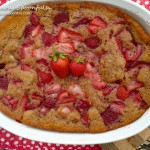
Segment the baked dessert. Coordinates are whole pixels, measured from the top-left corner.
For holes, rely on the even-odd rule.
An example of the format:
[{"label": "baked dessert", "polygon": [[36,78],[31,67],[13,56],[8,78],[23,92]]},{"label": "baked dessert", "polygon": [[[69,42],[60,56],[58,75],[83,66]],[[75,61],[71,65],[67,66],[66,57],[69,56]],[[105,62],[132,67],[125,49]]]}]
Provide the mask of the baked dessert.
[{"label": "baked dessert", "polygon": [[6,17],[0,24],[1,31],[0,38],[0,110],[10,117],[22,123],[39,128],[64,132],[89,132],[96,133],[111,130],[127,125],[141,117],[145,111],[149,108],[150,104],[150,37],[138,23],[126,14],[117,9],[104,5],[92,3],[82,3],[78,4],[56,4],[38,5],[50,9],[43,9],[36,11],[34,9],[28,10],[23,10],[22,13],[28,13],[28,15],[14,15]]}]

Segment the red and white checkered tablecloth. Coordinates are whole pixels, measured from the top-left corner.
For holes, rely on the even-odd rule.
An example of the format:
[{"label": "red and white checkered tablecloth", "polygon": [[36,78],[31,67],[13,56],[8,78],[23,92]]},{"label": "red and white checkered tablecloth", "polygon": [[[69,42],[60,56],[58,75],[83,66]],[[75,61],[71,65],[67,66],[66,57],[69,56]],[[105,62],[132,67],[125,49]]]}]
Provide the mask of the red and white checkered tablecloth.
[{"label": "red and white checkered tablecloth", "polygon": [[[100,145],[67,145],[46,143],[38,142],[29,140],[18,136],[11,133],[0,127],[0,148],[3,148],[11,150],[44,150],[101,150],[101,149]],[[147,9],[150,10],[150,0],[131,0],[141,5]],[[0,6],[7,2],[8,0],[0,0]]]}]

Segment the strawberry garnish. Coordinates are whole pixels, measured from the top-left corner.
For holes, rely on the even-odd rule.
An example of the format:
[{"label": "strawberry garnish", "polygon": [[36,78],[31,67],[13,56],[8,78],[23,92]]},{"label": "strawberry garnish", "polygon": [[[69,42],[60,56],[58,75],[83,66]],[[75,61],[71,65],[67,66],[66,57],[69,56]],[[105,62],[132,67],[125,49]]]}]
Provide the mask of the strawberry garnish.
[{"label": "strawberry garnish", "polygon": [[22,43],[22,44],[23,47],[27,47],[31,46],[36,42],[32,41],[34,40],[28,39],[26,41]]},{"label": "strawberry garnish", "polygon": [[56,37],[53,35],[47,32],[44,32],[44,34],[43,32],[41,36],[42,40],[42,41],[44,45],[49,47],[56,41]]},{"label": "strawberry garnish", "polygon": [[68,103],[72,103],[76,102],[76,99],[72,97],[65,97],[67,98],[57,99],[56,102],[56,106],[58,106],[62,104]]},{"label": "strawberry garnish", "polygon": [[9,83],[7,78],[5,77],[1,77],[0,80],[0,89],[7,90],[8,89],[8,85]]},{"label": "strawberry garnish", "polygon": [[90,23],[92,25],[97,26],[102,29],[107,27],[107,23],[100,17],[98,16],[94,18]]},{"label": "strawberry garnish", "polygon": [[33,29],[35,30],[33,30],[31,35],[33,36],[31,37],[34,37],[40,34],[43,28],[43,26],[42,25],[38,25],[38,26]]},{"label": "strawberry garnish", "polygon": [[44,59],[48,58],[47,53],[48,52],[44,49],[39,49],[41,48],[32,50],[31,55],[32,53],[32,56],[37,58],[38,59]]},{"label": "strawberry garnish", "polygon": [[29,25],[26,26],[24,32],[23,31],[24,38],[26,38],[30,36],[34,28],[34,26],[29,24]]},{"label": "strawberry garnish", "polygon": [[31,16],[30,17],[30,21],[32,25],[36,26],[40,23],[40,19],[39,16],[36,15],[35,12],[32,12]]},{"label": "strawberry garnish", "polygon": [[116,97],[119,99],[124,100],[130,97],[129,93],[124,86],[119,86],[117,89]]},{"label": "strawberry garnish", "polygon": [[93,82],[93,88],[97,90],[101,90],[105,88],[107,84],[105,82],[101,81],[102,82]]},{"label": "strawberry garnish", "polygon": [[70,54],[74,52],[73,44],[67,43],[58,43],[58,52],[66,54]]},{"label": "strawberry garnish", "polygon": [[84,75],[84,73],[86,66],[84,60],[78,57],[79,58],[77,58],[72,62],[69,64],[69,66],[71,73],[75,76],[80,76]]},{"label": "strawberry garnish", "polygon": [[74,41],[82,41],[80,42],[84,41],[84,40],[83,36],[79,33],[75,32],[74,31],[62,28],[59,33],[58,36],[57,41],[58,39],[58,42],[66,43],[70,43]]},{"label": "strawberry garnish", "polygon": [[100,39],[97,37],[90,37],[92,38],[88,38],[85,40],[85,44],[88,45],[86,46],[92,49],[96,49],[100,44]]},{"label": "strawberry garnish", "polygon": [[46,108],[50,109],[55,107],[55,103],[54,100],[50,99],[52,98],[47,98],[49,99],[44,100],[41,105],[45,107]]},{"label": "strawberry garnish", "polygon": [[36,93],[33,93],[32,95],[32,99],[35,99],[41,101],[45,98],[44,97]]},{"label": "strawberry garnish", "polygon": [[68,57],[65,56],[67,55],[57,52],[56,52],[54,56],[53,55],[52,59],[50,63],[51,67],[55,74],[61,78],[66,78],[69,74],[69,62]]},{"label": "strawberry garnish", "polygon": [[86,17],[79,20],[79,21],[72,26],[74,28],[84,24],[87,24],[91,21]]},{"label": "strawberry garnish", "polygon": [[43,90],[45,90],[45,94],[49,95],[50,94],[58,93],[61,89],[61,85],[56,83],[52,83],[54,84],[49,84],[45,85],[45,89]]},{"label": "strawberry garnish", "polygon": [[47,73],[42,71],[38,69],[37,68],[37,73],[39,77],[41,82],[44,84],[50,83],[53,77],[51,74],[52,73]]},{"label": "strawberry garnish", "polygon": [[104,112],[103,112],[100,114],[103,120],[105,125],[110,125],[118,121],[119,117],[119,113],[114,112],[110,107],[107,107]]},{"label": "strawberry garnish", "polygon": [[17,105],[19,100],[18,98],[14,98],[10,96],[3,96],[2,99],[3,104],[9,107],[14,110],[17,109]]},{"label": "strawberry garnish", "polygon": [[88,25],[87,26],[87,27],[91,34],[96,34],[98,31],[99,26],[98,28],[98,26]]},{"label": "strawberry garnish", "polygon": [[127,90],[130,92],[136,89],[144,86],[144,84],[140,82],[136,81],[131,81],[127,87]]},{"label": "strawberry garnish", "polygon": [[57,96],[57,100],[60,100],[69,96],[69,93],[67,91],[64,91],[60,92]]},{"label": "strawberry garnish", "polygon": [[69,14],[66,10],[65,12],[62,12],[55,16],[54,20],[53,24],[54,22],[54,26],[55,24],[56,26],[61,23],[68,22],[69,20]]},{"label": "strawberry garnish", "polygon": [[117,87],[115,86],[106,86],[105,90],[104,88],[103,90],[104,91],[102,91],[104,96],[108,95]]},{"label": "strawberry garnish", "polygon": [[119,101],[114,101],[111,105],[110,107],[113,111],[117,113],[121,113],[121,112],[125,106],[125,104],[123,102]]}]

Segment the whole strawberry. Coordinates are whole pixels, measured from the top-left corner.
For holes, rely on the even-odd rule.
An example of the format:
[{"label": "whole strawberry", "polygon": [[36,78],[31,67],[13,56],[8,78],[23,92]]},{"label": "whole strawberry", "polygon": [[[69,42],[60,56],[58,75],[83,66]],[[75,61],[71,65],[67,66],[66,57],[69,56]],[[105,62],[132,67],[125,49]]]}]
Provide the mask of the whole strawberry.
[{"label": "whole strawberry", "polygon": [[86,66],[84,60],[80,58],[76,58],[74,61],[69,64],[69,66],[70,70],[73,75],[79,77],[77,76],[82,76],[83,75],[86,68]]},{"label": "whole strawberry", "polygon": [[51,61],[50,64],[52,69],[57,76],[61,78],[66,78],[69,74],[69,62],[68,57],[64,54],[57,52],[56,52],[54,56],[53,56]]}]

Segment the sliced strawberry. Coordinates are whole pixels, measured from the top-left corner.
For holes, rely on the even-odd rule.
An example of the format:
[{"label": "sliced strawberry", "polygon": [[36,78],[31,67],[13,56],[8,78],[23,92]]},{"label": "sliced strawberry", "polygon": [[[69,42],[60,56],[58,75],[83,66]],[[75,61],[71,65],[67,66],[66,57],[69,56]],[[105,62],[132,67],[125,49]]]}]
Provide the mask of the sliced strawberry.
[{"label": "sliced strawberry", "polygon": [[0,77],[0,89],[7,90],[8,89],[8,85],[9,83],[7,78],[5,77]]},{"label": "sliced strawberry", "polygon": [[75,84],[70,86],[69,87],[68,92],[74,96],[78,98],[85,99],[86,97],[85,93],[84,93],[79,85]]},{"label": "sliced strawberry", "polygon": [[129,93],[128,92],[124,86],[119,86],[117,89],[116,97],[119,99],[124,100],[130,97]]},{"label": "sliced strawberry", "polygon": [[106,28],[107,27],[107,23],[100,17],[98,16],[94,18],[90,23],[92,25],[97,26],[101,28]]},{"label": "sliced strawberry", "polygon": [[22,109],[26,111],[28,108],[28,95],[26,94],[24,94],[22,102]]},{"label": "sliced strawberry", "polygon": [[110,107],[113,111],[117,113],[122,113],[120,112],[124,109],[125,105],[123,102],[119,101],[116,101],[112,103]]},{"label": "sliced strawberry", "polygon": [[127,90],[130,92],[136,89],[144,86],[144,84],[140,82],[136,81],[132,81],[132,83],[131,81],[127,87]]},{"label": "sliced strawberry", "polygon": [[115,86],[107,86],[102,90],[104,91],[102,91],[104,96],[108,95],[117,87]]},{"label": "sliced strawberry", "polygon": [[48,58],[47,52],[43,49],[35,49],[33,50],[32,51],[32,56],[37,58],[38,59],[44,59]]},{"label": "sliced strawberry", "polygon": [[85,39],[85,43],[87,46],[88,47],[92,49],[96,49],[100,44],[100,39],[97,37],[93,37]]},{"label": "sliced strawberry", "polygon": [[32,95],[32,99],[35,99],[41,101],[45,98],[44,97],[36,93],[33,93]]},{"label": "sliced strawberry", "polygon": [[44,34],[43,32],[41,36],[42,40],[42,41],[44,45],[50,47],[54,42],[55,44],[56,38],[57,37],[47,32],[44,32]]},{"label": "sliced strawberry", "polygon": [[41,59],[37,60],[38,65],[39,64],[43,64],[44,66],[48,66],[49,65],[47,61],[44,59]]},{"label": "sliced strawberry", "polygon": [[91,34],[96,34],[98,31],[99,27],[97,26],[91,25],[87,25],[87,28]]},{"label": "sliced strawberry", "polygon": [[11,108],[15,110],[16,108],[17,110],[17,106],[19,99],[18,98],[12,98],[10,101]]},{"label": "sliced strawberry", "polygon": [[65,12],[62,12],[55,16],[54,20],[53,24],[54,22],[54,26],[55,24],[56,26],[60,24],[61,23],[68,22],[69,20],[69,14],[66,10]]},{"label": "sliced strawberry", "polygon": [[38,69],[37,68],[37,73],[40,79],[40,81],[44,84],[50,83],[53,77],[50,73],[46,73],[41,71]]},{"label": "sliced strawberry", "polygon": [[135,55],[132,57],[132,61],[134,62],[135,61],[141,56],[142,52],[142,46],[138,44],[137,46]]},{"label": "sliced strawberry", "polygon": [[103,112],[100,114],[103,120],[105,125],[107,125],[107,126],[112,124],[118,121],[119,121],[119,113],[114,112],[110,107],[107,107],[104,112]]},{"label": "sliced strawberry", "polygon": [[58,43],[58,52],[66,54],[70,54],[74,52],[74,49],[72,44],[68,43]]},{"label": "sliced strawberry", "polygon": [[24,31],[23,34],[24,38],[26,38],[30,36],[34,28],[34,26],[29,24],[29,25],[26,26]]},{"label": "sliced strawberry", "polygon": [[54,100],[53,100],[49,98],[50,99],[47,99],[42,102],[42,106],[46,107],[44,108],[49,108],[50,109],[55,107],[55,103]]},{"label": "sliced strawberry", "polygon": [[58,106],[62,104],[69,103],[77,102],[76,101],[76,99],[72,97],[67,97],[65,98],[60,99],[58,100],[57,98],[56,102],[56,106]]},{"label": "sliced strawberry", "polygon": [[106,83],[102,81],[103,82],[93,82],[93,88],[96,90],[101,90],[105,88],[107,84]]},{"label": "sliced strawberry", "polygon": [[79,26],[85,24],[87,24],[91,21],[86,17],[81,19],[71,27],[75,28]]},{"label": "sliced strawberry", "polygon": [[81,113],[87,111],[88,111],[88,110],[91,106],[91,102],[90,101],[80,100],[75,104],[75,108]]},{"label": "sliced strawberry", "polygon": [[59,41],[57,42],[65,43],[69,43],[75,41],[82,41],[80,42],[84,41],[84,37],[79,33],[75,32],[74,31],[62,28],[59,33],[58,36],[57,40]]},{"label": "sliced strawberry", "polygon": [[34,37],[40,34],[43,28],[43,26],[42,25],[38,25],[37,28],[36,26],[32,32],[32,37]]},{"label": "sliced strawberry", "polygon": [[21,87],[23,83],[21,80],[13,80],[13,84],[17,87]]},{"label": "sliced strawberry", "polygon": [[69,93],[67,91],[63,91],[59,93],[57,97],[57,100],[60,100],[69,96]]},{"label": "sliced strawberry", "polygon": [[37,60],[38,66],[38,68],[43,70],[41,71],[51,71],[51,68],[48,62],[44,59],[39,59]]},{"label": "sliced strawberry", "polygon": [[51,94],[58,93],[61,89],[61,85],[56,83],[52,84],[47,84],[45,87],[45,93],[47,94]]},{"label": "sliced strawberry", "polygon": [[10,102],[8,101],[12,98],[9,96],[3,96],[2,99],[3,104],[9,107],[10,106]]},{"label": "sliced strawberry", "polygon": [[141,108],[143,109],[147,109],[148,107],[148,106],[144,100],[143,99],[140,93],[138,92],[140,91],[133,91],[132,94],[135,102],[139,103]]},{"label": "sliced strawberry", "polygon": [[25,58],[31,56],[31,49],[26,47],[22,47],[21,49],[20,47],[20,55],[23,60]]},{"label": "sliced strawberry", "polygon": [[22,43],[22,44],[23,47],[27,47],[31,46],[36,42],[32,41],[34,40],[28,39],[26,41]]},{"label": "sliced strawberry", "polygon": [[122,55],[124,53],[123,48],[121,41],[117,38],[116,37],[116,42],[118,46],[119,50],[121,53]]},{"label": "sliced strawberry", "polygon": [[35,12],[32,12],[31,16],[30,17],[30,21],[32,25],[36,26],[40,23],[40,19],[39,16],[36,15]]},{"label": "sliced strawberry", "polygon": [[89,127],[90,123],[89,117],[87,113],[88,112],[85,112],[81,113],[81,119],[83,123],[86,127]]},{"label": "sliced strawberry", "polygon": [[32,110],[40,106],[40,102],[30,101],[28,104],[27,110]]},{"label": "sliced strawberry", "polygon": [[31,66],[23,64],[21,64],[21,70],[26,71],[30,71],[32,69]]},{"label": "sliced strawberry", "polygon": [[42,115],[46,115],[48,113],[49,109],[50,108],[42,107],[39,111],[40,114]]},{"label": "sliced strawberry", "polygon": [[127,62],[131,61],[133,57],[133,52],[131,52],[131,51],[127,49],[125,52],[125,58]]}]

